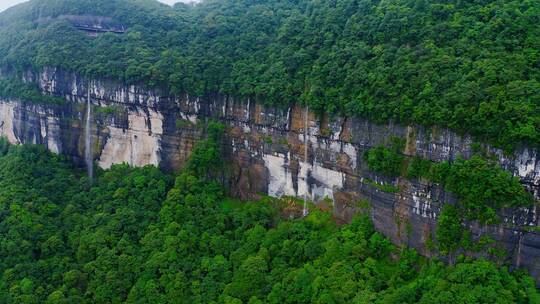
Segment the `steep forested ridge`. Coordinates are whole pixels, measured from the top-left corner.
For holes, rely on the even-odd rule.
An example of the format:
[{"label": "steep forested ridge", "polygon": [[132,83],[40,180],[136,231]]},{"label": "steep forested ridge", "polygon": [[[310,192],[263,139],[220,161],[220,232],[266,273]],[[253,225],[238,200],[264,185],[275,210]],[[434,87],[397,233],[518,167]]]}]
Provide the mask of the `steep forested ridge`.
[{"label": "steep forested ridge", "polygon": [[[196,125],[208,137],[197,144],[183,170],[173,175],[151,166],[136,169],[122,164],[98,171],[92,184],[79,168],[38,146],[11,146],[0,138],[0,303],[453,303],[540,303],[533,279],[520,269],[509,270],[504,262],[506,252],[485,234],[473,239],[467,223],[482,225],[502,224],[498,212],[503,208],[529,208],[537,204],[518,179],[481,151],[474,151],[470,158],[437,163],[418,157],[404,157],[405,140],[396,138],[366,151],[362,159],[373,176],[420,180],[440,187],[455,197],[454,203],[445,203],[437,219],[437,230],[422,240],[432,257],[426,258],[404,246],[396,246],[375,230],[367,212],[361,212],[349,224],[338,226],[330,213],[313,208],[306,218],[293,217],[302,208],[294,198],[265,198],[257,202],[239,202],[229,197],[222,183],[226,170],[220,144],[223,125],[212,123]],[[55,66],[91,78],[109,79],[156,88],[169,95],[220,93],[279,106],[302,103],[321,113],[362,116],[377,122],[446,127],[509,150],[523,144],[540,148],[540,1],[348,0],[207,0],[197,5],[178,4],[172,7],[150,0],[31,0],[0,14],[0,96],[35,103],[66,103],[62,96],[43,96],[36,84],[22,81],[27,72]],[[107,17],[126,28],[126,33],[104,33],[93,37],[73,26],[76,16]],[[367,178],[363,182],[387,193],[400,193],[402,184],[380,184]],[[368,201],[351,202],[361,211],[370,210]],[[462,253],[494,258],[490,261],[458,256]]]},{"label": "steep forested ridge", "polygon": [[304,219],[290,219],[287,211],[295,208],[294,199],[279,200],[266,198],[259,202],[241,203],[226,197],[224,190],[208,172],[218,172],[221,161],[219,157],[219,126],[211,125],[208,139],[198,144],[186,169],[174,178],[153,167],[131,168],[125,165],[117,165],[106,171],[99,171],[93,185],[89,186],[85,173],[73,167],[63,158],[49,153],[41,146],[8,146],[4,140],[0,141],[0,303],[300,303],[540,303],[540,297],[531,278],[518,269],[510,273],[506,267],[481,259],[476,260],[460,257],[454,265],[446,266],[438,260],[422,258],[414,250],[394,246],[373,228],[369,217],[361,214],[349,224],[337,227],[330,213],[314,210]]},{"label": "steep forested ridge", "polygon": [[[307,102],[316,111],[361,116],[380,122],[393,121],[406,124],[437,125],[472,135],[506,149],[512,149],[523,143],[537,147],[540,142],[540,4],[536,0],[514,1],[341,0],[316,1],[292,0],[243,1],[233,0],[209,0],[195,6],[179,4],[172,8],[152,0],[34,0],[0,14],[0,62],[11,70],[38,69],[52,65],[94,77],[110,77],[133,83],[162,87],[174,94],[187,92],[193,95],[215,92],[256,99],[275,105]],[[93,39],[74,28],[61,15],[108,15],[129,28],[124,35],[106,34]]]}]

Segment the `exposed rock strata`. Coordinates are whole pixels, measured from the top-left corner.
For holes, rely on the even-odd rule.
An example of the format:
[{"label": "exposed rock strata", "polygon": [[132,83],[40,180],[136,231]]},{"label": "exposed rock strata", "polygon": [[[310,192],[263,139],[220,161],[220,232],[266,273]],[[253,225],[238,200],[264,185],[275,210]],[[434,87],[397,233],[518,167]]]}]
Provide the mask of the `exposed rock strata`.
[{"label": "exposed rock strata", "polygon": [[[24,77],[25,81],[37,82],[44,92],[63,97],[68,101],[65,105],[36,105],[14,100],[0,100],[0,133],[14,143],[33,143],[46,145],[51,151],[68,155],[82,164],[84,153],[84,116],[87,90],[89,89],[96,118],[92,127],[94,159],[100,166],[107,168],[116,163],[126,163],[136,166],[151,164],[170,170],[180,169],[188,157],[194,144],[202,135],[198,124],[211,119],[219,119],[227,125],[228,129],[224,146],[229,163],[231,193],[245,199],[256,198],[259,194],[301,196],[306,193],[314,200],[332,207],[336,216],[346,221],[357,211],[357,201],[368,200],[371,205],[371,215],[377,229],[397,243],[408,244],[426,255],[431,254],[425,244],[432,238],[441,204],[455,199],[433,183],[417,180],[389,179],[369,172],[361,157],[367,149],[389,140],[395,136],[407,139],[405,154],[421,156],[435,161],[452,160],[460,156],[467,158],[472,155],[472,140],[449,131],[392,125],[378,125],[359,118],[324,117],[320,119],[310,112],[308,119],[309,130],[304,130],[304,110],[297,106],[282,109],[267,107],[249,100],[241,101],[218,95],[210,95],[200,98],[185,96],[171,97],[137,86],[127,86],[111,81],[91,81],[90,89],[87,81],[73,74],[49,68],[41,73],[27,73]],[[538,214],[535,209],[507,210],[503,212],[505,222],[499,226],[481,227],[471,224],[473,234],[487,233],[507,249],[512,263],[528,269],[536,278],[540,278],[540,234],[516,227],[539,226]],[[486,150],[498,156],[501,166],[515,174],[535,197],[540,198],[540,156],[537,149],[521,148],[512,155],[504,155],[503,151],[485,146]],[[372,183],[398,185],[399,193],[385,193]],[[304,137],[307,132],[308,160],[304,159]]]}]

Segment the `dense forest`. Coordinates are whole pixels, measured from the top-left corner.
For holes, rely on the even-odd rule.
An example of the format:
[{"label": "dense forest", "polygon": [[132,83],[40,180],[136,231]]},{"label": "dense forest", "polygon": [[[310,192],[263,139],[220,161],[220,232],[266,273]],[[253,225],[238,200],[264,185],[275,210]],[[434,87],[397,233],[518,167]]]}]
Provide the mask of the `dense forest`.
[{"label": "dense forest", "polygon": [[[338,224],[332,213],[313,206],[307,216],[302,216],[302,203],[291,197],[273,198],[262,196],[259,201],[241,202],[231,197],[223,184],[226,168],[221,149],[224,125],[212,122],[198,126],[206,137],[198,142],[181,172],[164,172],[155,167],[132,168],[124,164],[97,171],[92,181],[67,158],[49,153],[41,146],[25,145],[13,146],[0,137],[0,303],[322,303],[540,303],[540,295],[532,278],[522,269],[509,269],[505,251],[486,235],[472,237],[467,223],[482,225],[502,224],[501,208],[528,208],[538,203],[514,175],[504,170],[479,146],[469,158],[436,163],[424,158],[404,156],[405,140],[393,137],[387,144],[369,148],[362,156],[368,170],[381,177],[413,179],[439,186],[455,197],[455,202],[444,204],[437,219],[437,228],[424,243],[432,257],[423,257],[407,246],[394,245],[373,227],[369,201],[353,202],[360,211],[350,223]],[[300,102],[321,114],[361,116],[376,122],[445,127],[511,151],[523,144],[540,148],[540,1],[530,0],[205,0],[195,5],[177,4],[171,7],[152,0],[32,0],[0,13],[0,96],[36,103],[66,103],[62,96],[43,95],[37,84],[24,82],[25,73],[53,66],[91,78],[103,78],[155,88],[166,95],[188,94],[198,96],[217,93],[252,100],[280,107]],[[125,33],[107,33],[91,36],[73,26],[75,16],[104,16],[126,28]],[[386,193],[400,193],[402,184],[381,184],[366,178],[364,182]]]},{"label": "dense forest", "polygon": [[449,266],[434,258],[423,258],[411,249],[396,246],[375,230],[367,213],[358,215],[350,224],[337,226],[330,213],[314,209],[306,218],[290,218],[297,203],[291,198],[280,199],[264,198],[257,202],[240,203],[228,197],[218,180],[221,165],[219,139],[223,127],[210,123],[208,139],[199,142],[186,168],[175,176],[163,173],[155,167],[131,168],[126,165],[116,165],[105,171],[100,170],[92,185],[84,173],[61,156],[51,154],[40,146],[9,146],[4,139],[0,141],[0,280],[0,302],[9,303],[345,303],[540,303],[540,295],[535,288],[533,279],[520,270],[509,272],[507,268],[486,260],[459,257]]},{"label": "dense forest", "polygon": [[[74,71],[90,77],[107,77],[161,88],[170,94],[188,93],[194,95],[217,92],[277,105],[296,103],[308,104],[319,112],[356,115],[385,123],[391,120],[397,123],[447,127],[509,150],[523,144],[540,146],[540,2],[533,0],[476,0],[472,1],[418,0],[206,0],[197,5],[178,4],[172,7],[150,0],[32,0],[0,14],[0,64],[6,70],[18,72],[52,66]],[[75,29],[62,15],[89,15],[110,16],[127,27],[127,32],[120,35],[109,33],[93,38]]]}]

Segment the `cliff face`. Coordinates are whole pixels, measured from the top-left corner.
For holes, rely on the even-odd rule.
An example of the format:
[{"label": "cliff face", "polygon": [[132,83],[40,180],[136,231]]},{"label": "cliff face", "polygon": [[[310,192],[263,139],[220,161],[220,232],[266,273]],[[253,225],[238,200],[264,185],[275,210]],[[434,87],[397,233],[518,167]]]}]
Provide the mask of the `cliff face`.
[{"label": "cliff face", "polygon": [[[459,156],[466,158],[472,155],[472,140],[444,130],[394,125],[378,125],[359,118],[327,117],[319,118],[297,106],[282,109],[266,107],[258,103],[214,95],[197,98],[186,96],[172,97],[162,96],[159,92],[108,81],[91,81],[51,68],[39,73],[28,72],[24,77],[25,81],[38,82],[42,91],[63,97],[68,101],[63,105],[37,105],[15,100],[0,99],[0,133],[14,143],[32,143],[46,145],[51,151],[68,155],[82,164],[85,150],[84,134],[87,97],[89,91],[92,105],[92,156],[101,167],[107,168],[116,163],[127,163],[134,166],[153,164],[169,170],[179,169],[187,159],[194,144],[202,135],[200,124],[210,119],[222,120],[228,127],[224,144],[225,156],[229,161],[230,186],[232,194],[244,199],[255,198],[261,193],[273,196],[302,196],[306,194],[320,205],[332,209],[339,219],[347,221],[360,209],[359,200],[370,201],[370,213],[377,229],[397,243],[411,245],[425,255],[431,255],[427,245],[435,232],[437,216],[443,203],[456,200],[437,185],[421,180],[390,179],[370,173],[362,158],[363,153],[369,148],[388,141],[395,136],[406,139],[405,155],[418,155],[435,161],[452,160]],[[473,235],[488,234],[509,252],[508,259],[514,265],[527,268],[535,278],[540,279],[540,234],[524,228],[539,225],[538,214],[535,209],[503,210],[503,224],[496,226],[481,226],[470,224]],[[527,148],[518,149],[513,155],[505,155],[499,150],[486,146],[487,150],[498,157],[501,166],[520,178],[523,184],[536,198],[540,198],[540,151]],[[396,193],[383,192],[380,186],[386,184],[399,186],[400,191]],[[305,156],[305,143],[307,143],[307,160]]]}]

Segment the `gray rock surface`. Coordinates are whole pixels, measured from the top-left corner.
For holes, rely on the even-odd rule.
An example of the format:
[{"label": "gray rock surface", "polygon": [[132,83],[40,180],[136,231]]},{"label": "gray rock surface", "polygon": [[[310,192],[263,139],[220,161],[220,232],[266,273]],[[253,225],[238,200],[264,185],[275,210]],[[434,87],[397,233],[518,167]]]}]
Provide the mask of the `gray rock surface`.
[{"label": "gray rock surface", "polygon": [[[91,133],[93,158],[103,169],[119,162],[139,166],[151,164],[170,170],[179,170],[188,158],[194,144],[203,134],[200,124],[212,119],[226,123],[227,131],[223,146],[228,163],[229,183],[232,194],[243,199],[255,199],[261,194],[302,197],[306,194],[323,208],[332,208],[337,218],[347,222],[360,209],[357,202],[368,201],[375,226],[395,243],[414,247],[427,256],[435,254],[427,245],[434,235],[438,215],[443,204],[455,202],[455,198],[435,184],[419,180],[390,179],[370,172],[361,156],[369,148],[398,137],[406,138],[406,147],[403,153],[409,156],[418,155],[436,161],[453,160],[458,157],[469,158],[472,154],[472,139],[446,130],[389,124],[379,125],[363,119],[347,117],[319,117],[309,112],[305,131],[305,110],[299,107],[273,108],[248,100],[237,100],[231,97],[211,94],[202,97],[182,96],[167,96],[158,91],[107,80],[88,80],[71,73],[49,68],[39,73],[27,72],[23,77],[26,82],[37,82],[44,93],[66,98],[65,105],[38,105],[19,100],[0,99],[0,134],[13,143],[29,143],[42,144],[52,151],[70,156],[74,161],[84,165],[84,128],[86,97],[89,90],[94,114]],[[471,222],[470,228],[474,236],[489,235],[509,253],[505,262],[527,269],[540,282],[540,234],[536,232],[539,222],[536,208],[501,211],[504,220],[502,225],[483,227]],[[525,187],[538,199],[540,195],[540,158],[537,151],[523,146],[510,156],[499,150],[483,144],[483,149],[496,156],[503,168],[518,176]],[[401,191],[393,194],[382,191],[373,183],[397,185]],[[304,155],[304,141],[308,146],[307,160]]]}]

